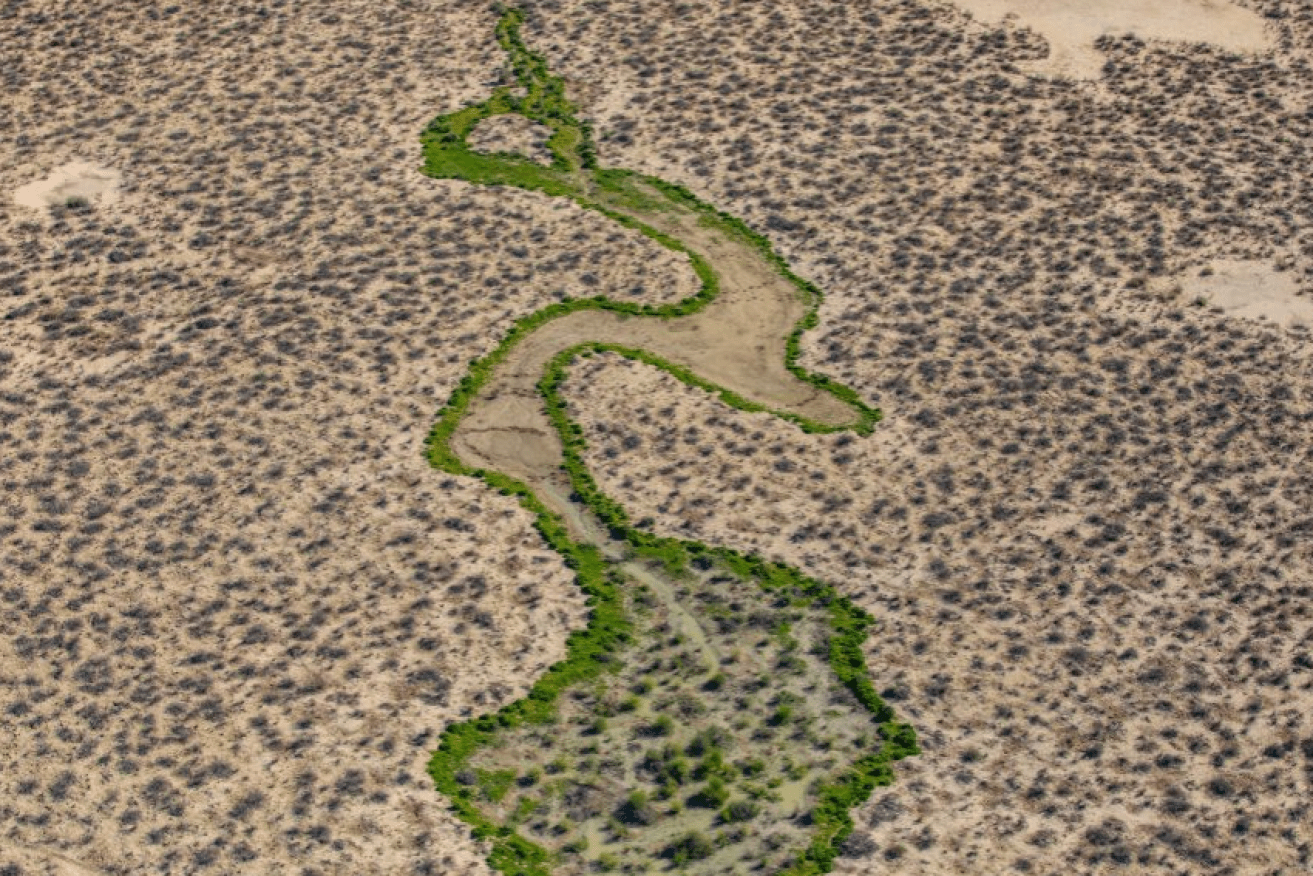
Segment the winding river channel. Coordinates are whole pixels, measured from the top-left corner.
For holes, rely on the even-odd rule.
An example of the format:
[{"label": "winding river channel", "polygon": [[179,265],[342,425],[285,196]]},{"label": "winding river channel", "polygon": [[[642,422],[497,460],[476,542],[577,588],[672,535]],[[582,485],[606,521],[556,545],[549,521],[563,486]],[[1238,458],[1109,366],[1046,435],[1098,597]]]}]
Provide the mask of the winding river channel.
[{"label": "winding river channel", "polygon": [[[560,389],[574,355],[604,349],[654,365],[742,410],[768,411],[811,431],[870,431],[880,415],[849,389],[797,366],[798,337],[815,322],[820,290],[793,274],[761,235],[683,188],[636,172],[598,167],[589,123],[577,119],[563,82],[519,37],[523,14],[505,10],[496,30],[516,83],[498,88],[488,100],[434,119],[424,134],[426,174],[481,185],[513,186],[574,201],[687,256],[703,284],[697,296],[670,306],[622,304],[599,298],[562,301],[521,319],[493,352],[474,363],[441,412],[427,444],[431,464],[448,473],[478,477],[531,510],[542,537],[573,567],[591,610],[588,627],[569,634],[566,658],[533,683],[528,696],[488,715],[447,727],[429,765],[437,787],[490,850],[489,863],[508,876],[572,876],[595,872],[647,872],[654,867],[709,876],[754,870],[798,876],[827,872],[853,826],[849,811],[893,778],[892,762],[918,752],[914,730],[898,721],[872,685],[861,645],[876,621],[831,587],[784,565],[698,542],[666,538],[633,527],[621,506],[601,493],[584,463],[582,431],[570,421]],[[513,153],[472,151],[467,137],[482,120],[518,113],[549,130],[550,168]]]},{"label": "winding river channel", "polygon": [[718,277],[718,295],[700,311],[681,317],[636,316],[599,310],[576,311],[545,323],[519,342],[496,368],[452,438],[452,448],[471,466],[504,472],[529,483],[558,514],[567,512],[552,497],[560,493],[562,458],[561,441],[545,413],[538,385],[549,363],[562,352],[587,342],[601,342],[639,349],[686,368],[706,380],[772,410],[788,412],[818,423],[840,427],[856,422],[854,410],[834,396],[798,378],[785,367],[784,351],[788,336],[811,308],[797,286],[785,278],[752,246],[725,229],[700,223],[698,214],[655,189],[637,184],[660,208],[639,213],[598,187],[581,188],[609,209],[631,217],[678,241],[686,250],[702,257]]}]

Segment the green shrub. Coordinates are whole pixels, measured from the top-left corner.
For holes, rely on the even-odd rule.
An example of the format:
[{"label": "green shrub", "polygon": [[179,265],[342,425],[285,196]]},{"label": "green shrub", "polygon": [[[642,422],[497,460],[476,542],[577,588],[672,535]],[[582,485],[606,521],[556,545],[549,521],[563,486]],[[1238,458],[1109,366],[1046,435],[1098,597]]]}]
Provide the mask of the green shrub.
[{"label": "green shrub", "polygon": [[694,757],[701,757],[711,752],[720,750],[730,744],[731,740],[730,734],[722,728],[714,725],[698,731],[685,747],[685,754]]},{"label": "green shrub", "polygon": [[626,824],[647,826],[653,824],[657,818],[657,813],[646,793],[640,790],[636,790],[630,794],[626,800],[617,811],[617,817],[621,822]]},{"label": "green shrub", "polygon": [[693,777],[698,780],[703,780],[713,777],[724,779],[729,779],[733,777],[735,772],[733,768],[725,763],[722,752],[717,748],[710,748],[707,752],[693,773]]},{"label": "green shrub", "polygon": [[702,860],[711,856],[715,851],[715,844],[701,832],[691,831],[681,836],[666,846],[662,853],[667,858],[677,867],[693,861]]},{"label": "green shrub", "polygon": [[665,762],[660,769],[657,779],[677,785],[682,785],[691,778],[692,772],[684,758],[676,757]]},{"label": "green shrub", "polygon": [[765,762],[760,758],[754,758],[736,762],[735,767],[746,777],[757,777],[764,773],[766,766]]},{"label": "green shrub", "polygon": [[724,805],[729,797],[730,793],[723,780],[718,776],[712,776],[698,793],[689,798],[689,804],[700,808],[717,809]]},{"label": "green shrub", "polygon": [[492,802],[500,802],[514,783],[517,775],[516,770],[499,770],[495,771],[477,770],[478,783],[486,799]]},{"label": "green shrub", "polygon": [[737,823],[750,820],[759,814],[760,808],[758,804],[749,800],[737,800],[730,803],[721,811],[720,816],[725,823]]},{"label": "green shrub", "polygon": [[644,729],[645,734],[654,737],[666,737],[673,733],[675,726],[673,719],[667,715],[660,715]]}]

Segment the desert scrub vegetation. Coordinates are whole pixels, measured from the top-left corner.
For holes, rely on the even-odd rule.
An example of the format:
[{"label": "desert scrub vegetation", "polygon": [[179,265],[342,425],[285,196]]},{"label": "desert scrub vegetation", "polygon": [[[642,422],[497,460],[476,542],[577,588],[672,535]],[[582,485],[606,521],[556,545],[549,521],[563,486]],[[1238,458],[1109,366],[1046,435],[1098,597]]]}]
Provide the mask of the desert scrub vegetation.
[{"label": "desert scrub vegetation", "polygon": [[432,142],[449,146],[462,146],[476,124],[491,117],[511,113],[548,127],[551,131],[545,144],[552,154],[554,168],[567,171],[596,167],[595,151],[590,124],[575,118],[576,109],[568,99],[564,79],[550,73],[544,58],[527,47],[520,35],[525,13],[517,8],[500,7],[495,37],[506,54],[516,84],[498,87],[490,98],[456,113],[439,117],[430,124],[427,133]]},{"label": "desert scrub vegetation", "polygon": [[[535,2],[523,33],[571,84],[580,116],[595,120],[599,161],[676,181],[769,234],[776,249],[828,293],[800,355],[884,409],[878,442],[816,436],[707,403],[655,370],[600,355],[575,364],[564,394],[586,435],[588,469],[645,531],[746,549],[837,584],[885,625],[867,644],[881,693],[920,729],[925,751],[861,808],[836,870],[1065,872],[1219,873],[1308,869],[1310,483],[1307,339],[1220,319],[1207,308],[1140,303],[1140,273],[1194,270],[1216,255],[1275,259],[1307,285],[1310,10],[1287,0],[1254,0],[1280,48],[1247,60],[1195,46],[1109,38],[1100,88],[1032,79],[1016,69],[1048,48],[1023,27],[979,27],[944,3],[690,4]],[[567,295],[667,305],[697,292],[697,277],[665,251],[597,214],[525,192],[434,181],[415,172],[414,138],[437,110],[483,99],[503,62],[485,4],[209,3],[200,17],[172,4],[31,1],[1,6],[0,353],[0,818],[5,840],[95,863],[102,872],[490,873],[481,853],[422,772],[441,727],[512,701],[562,655],[586,608],[557,552],[545,549],[522,508],[467,477],[432,478],[416,444],[472,358],[487,354],[517,319]],[[28,214],[7,193],[82,155],[124,171],[124,197],[115,208]]]},{"label": "desert scrub vegetation", "polygon": [[[817,310],[823,298],[818,286],[793,274],[786,261],[773,250],[768,239],[736,217],[707,204],[682,185],[622,169],[598,167],[591,143],[591,128],[573,118],[574,108],[566,98],[562,79],[549,73],[542,58],[528,49],[520,37],[523,11],[507,8],[498,23],[498,40],[509,55],[520,95],[510,85],[498,87],[490,99],[435,119],[424,132],[425,172],[432,176],[486,185],[507,185],[570,199],[687,256],[703,285],[698,294],[674,306],[636,306],[599,296],[566,302],[523,319],[496,354],[475,365],[473,370],[492,369],[519,336],[548,321],[583,309],[600,309],[635,315],[673,317],[694,313],[717,296],[717,277],[704,256],[690,251],[675,238],[646,224],[641,217],[679,207],[751,249],[793,286],[808,310],[786,339],[784,362],[793,376],[820,389],[857,411],[857,430],[866,435],[880,416],[853,389],[799,365],[801,335],[818,324]],[[542,168],[514,155],[487,155],[472,150],[467,137],[476,123],[512,113],[545,126],[554,132],[547,142],[555,157],[552,168]]]},{"label": "desert scrub vegetation", "polygon": [[[1033,763],[1005,769],[1026,791],[998,843],[1015,838],[1017,857],[1031,860],[1061,845],[1057,819],[1076,817],[1068,807],[1107,806],[1124,826],[1103,852],[1156,862],[1205,849],[1197,832],[1242,819],[1255,798],[1242,799],[1238,776],[1264,776],[1263,792],[1280,801],[1295,793],[1299,780],[1283,781],[1263,766],[1285,750],[1279,741],[1308,735],[1292,707],[1307,693],[1299,640],[1308,611],[1298,603],[1307,588],[1293,582],[1264,597],[1254,584],[1235,585],[1283,620],[1245,621],[1199,560],[1183,561],[1189,532],[1218,512],[1206,504],[1173,506],[1167,531],[1146,523],[1171,500],[1168,494],[1095,483],[1097,467],[1067,485],[1058,472],[1037,482],[1034,468],[1007,463],[1008,451],[987,472],[963,460],[967,447],[927,457],[886,421],[889,444],[874,448],[836,436],[802,436],[760,414],[732,412],[662,372],[611,353],[581,360],[560,390],[586,441],[585,460],[600,486],[658,537],[699,536],[714,544],[743,546],[825,579],[843,579],[879,607],[882,629],[869,651],[882,695],[920,728],[924,754],[900,768],[900,783],[877,799],[899,805],[857,813],[856,821],[874,834],[844,869],[860,873],[858,853],[874,842],[876,859],[898,845],[901,859],[930,859],[949,853],[942,810],[924,803],[916,783],[968,793],[1007,793],[999,747],[1031,751]],[[1090,768],[1169,782],[1177,789],[1163,798],[1088,782]],[[1121,510],[1116,517],[1073,510],[1070,501],[1052,499],[1051,488],[1087,497],[1112,491]],[[1252,644],[1227,643],[1227,629],[1256,630],[1256,623],[1282,642],[1255,661]],[[1141,556],[1158,582],[1149,595],[1136,595],[1121,564]],[[1170,820],[1174,834],[1144,832],[1128,826],[1135,814]],[[1234,724],[1202,708],[1209,701],[1254,708]],[[1280,822],[1301,811],[1273,801],[1264,809]],[[1216,545],[1211,560],[1239,573],[1225,546]],[[1010,498],[1011,514],[973,512]],[[899,498],[882,495],[888,482],[900,483]],[[1118,703],[1133,713],[1109,720]],[[986,705],[988,731],[980,723],[979,703]]]},{"label": "desert scrub vegetation", "polygon": [[466,139],[470,148],[477,152],[488,153],[498,153],[527,158],[544,165],[551,165],[554,156],[546,146],[551,133],[550,129],[517,114],[501,114],[482,120],[471,130]]},{"label": "desert scrub vegetation", "polygon": [[[553,359],[539,387],[565,449],[565,469],[578,498],[637,559],[619,569],[594,545],[572,541],[563,522],[523,484],[498,472],[468,469],[445,445],[444,425],[457,420],[489,372],[478,370],[459,388],[429,439],[429,459],[445,471],[475,474],[503,493],[516,496],[535,516],[543,539],[564,554],[591,606],[588,628],[569,636],[567,659],[553,666],[526,696],[496,713],[447,728],[429,766],[434,780],[478,838],[492,840],[491,865],[504,872],[528,876],[618,865],[640,870],[665,857],[681,865],[706,860],[707,872],[734,872],[743,860],[797,874],[827,872],[853,826],[848,811],[894,777],[888,764],[919,751],[912,727],[898,722],[871,683],[861,647],[873,619],[831,588],[780,565],[695,542],[656,538],[631,526],[622,508],[598,492],[582,461],[583,439],[566,415],[558,392],[567,364],[581,351],[571,348]],[[743,786],[750,798],[729,803],[736,768],[724,767],[720,744],[691,775],[708,783],[668,811],[678,817],[688,809],[717,812],[711,823],[733,825],[762,818],[768,838],[742,845],[762,833],[739,826],[706,840],[693,828],[709,819],[681,816],[671,822],[679,837],[615,826],[619,815],[646,827],[657,820],[640,770],[622,760],[607,765],[608,788],[602,792],[592,786],[598,757],[615,755],[608,730],[618,727],[628,736],[667,740],[662,755],[679,764],[667,770],[646,761],[663,800],[684,795],[685,768],[679,755],[706,747],[705,736],[682,743],[691,726],[721,736],[713,714],[681,680],[691,673],[708,675],[699,688],[714,701],[735,690],[767,696],[752,735],[730,734],[723,742],[747,753],[742,772],[755,779],[764,775],[767,789],[785,787],[778,799]],[[757,626],[770,630],[757,644],[768,649],[773,635],[781,649],[761,662],[725,658],[749,604],[723,601],[724,589],[737,581],[761,600],[761,587],[775,608],[820,605],[807,650],[790,630],[803,616],[765,612]],[[813,729],[817,704],[801,694],[818,688],[817,673],[831,674],[836,682],[818,731],[793,733],[824,753],[804,769],[786,755],[782,775],[777,775],[780,741],[774,731],[799,724]],[[523,788],[537,788],[544,774],[571,774],[551,783],[546,798],[537,790],[508,797],[505,777],[524,772]],[[580,747],[552,746],[565,715],[584,728]],[[663,616],[636,632],[631,615],[645,616],[654,604],[665,601]],[[656,687],[673,697],[654,710],[639,697]],[[832,722],[849,705],[848,741]],[[692,607],[709,601],[717,608],[700,621]],[[642,588],[633,596],[629,577],[637,577],[665,600]],[[706,629],[714,620],[725,641],[710,642]],[[591,843],[604,842],[598,858],[583,858]],[[655,635],[658,641],[640,656],[636,645]],[[706,593],[688,586],[697,568]],[[599,841],[595,830],[605,821],[610,839]],[[750,697],[735,699],[739,711],[750,710]],[[569,805],[559,810],[552,803],[559,794]],[[796,685],[780,684],[780,672],[792,677]],[[494,791],[488,776],[504,777]]]}]

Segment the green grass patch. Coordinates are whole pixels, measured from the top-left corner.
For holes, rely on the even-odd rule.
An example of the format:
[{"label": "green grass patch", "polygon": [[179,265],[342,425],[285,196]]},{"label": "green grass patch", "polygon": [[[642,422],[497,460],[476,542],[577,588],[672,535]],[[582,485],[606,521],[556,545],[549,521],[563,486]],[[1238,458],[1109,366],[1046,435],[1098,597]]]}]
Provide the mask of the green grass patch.
[{"label": "green grass patch", "polygon": [[493,771],[477,770],[478,784],[486,799],[492,802],[500,802],[511,788],[517,776],[515,770],[503,770]]}]

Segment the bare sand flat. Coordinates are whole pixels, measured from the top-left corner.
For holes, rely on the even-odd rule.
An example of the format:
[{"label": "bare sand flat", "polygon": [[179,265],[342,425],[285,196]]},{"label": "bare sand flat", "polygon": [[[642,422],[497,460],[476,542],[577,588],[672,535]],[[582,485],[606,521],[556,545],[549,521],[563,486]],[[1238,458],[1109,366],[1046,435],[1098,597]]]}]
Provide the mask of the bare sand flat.
[{"label": "bare sand flat", "polygon": [[1040,33],[1050,45],[1049,58],[1032,64],[1029,68],[1047,75],[1097,80],[1107,57],[1093,47],[1101,36],[1136,35],[1142,39],[1206,43],[1237,53],[1255,53],[1272,47],[1261,16],[1250,9],[1222,0],[1167,0],[1163,2],[1143,2],[1139,0],[1096,0],[1092,2],[1073,2],[1069,0],[953,0],[982,21],[995,23],[1009,18]]},{"label": "bare sand flat", "polygon": [[121,176],[118,171],[97,165],[87,161],[77,160],[58,167],[48,177],[21,186],[14,191],[14,201],[20,206],[35,209],[43,209],[53,205],[63,204],[72,199],[79,199],[97,203],[110,203],[115,200]]},{"label": "bare sand flat", "polygon": [[1298,295],[1299,287],[1295,276],[1289,271],[1278,271],[1268,262],[1249,260],[1219,260],[1213,262],[1208,270],[1182,279],[1182,291],[1188,300],[1220,308],[1228,314],[1237,317],[1267,321],[1284,326],[1313,326],[1313,298]]}]

